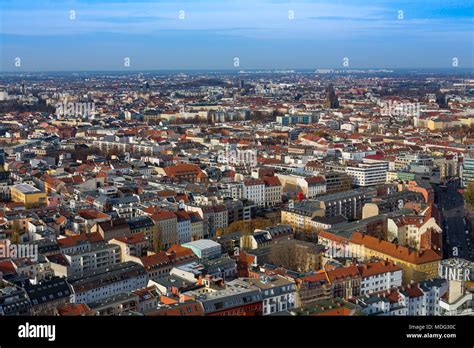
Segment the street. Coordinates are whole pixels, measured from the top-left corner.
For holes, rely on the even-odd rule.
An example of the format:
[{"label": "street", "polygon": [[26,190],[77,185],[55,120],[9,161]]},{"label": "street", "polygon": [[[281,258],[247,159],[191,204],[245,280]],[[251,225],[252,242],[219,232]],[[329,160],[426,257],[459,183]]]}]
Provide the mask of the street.
[{"label": "street", "polygon": [[465,218],[465,214],[464,199],[461,193],[457,192],[459,185],[459,181],[451,181],[446,184],[446,188],[438,187],[440,186],[435,187],[436,197],[436,201],[443,216],[443,253],[445,258],[452,257],[459,257],[467,259],[470,259],[470,251],[471,243],[469,232],[468,223]]}]

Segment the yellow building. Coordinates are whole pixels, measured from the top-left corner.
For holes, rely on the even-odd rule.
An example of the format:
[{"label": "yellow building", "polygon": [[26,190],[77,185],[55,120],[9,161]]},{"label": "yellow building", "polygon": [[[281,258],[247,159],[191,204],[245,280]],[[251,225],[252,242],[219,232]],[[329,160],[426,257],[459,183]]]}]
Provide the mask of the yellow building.
[{"label": "yellow building", "polygon": [[436,117],[431,119],[427,122],[427,125],[428,129],[433,130],[441,130],[447,128],[449,128],[462,125],[462,123],[456,119],[452,119],[440,118]]},{"label": "yellow building", "polygon": [[312,219],[317,216],[322,217],[324,216],[325,211],[313,205],[308,204],[297,204],[297,207],[291,207],[285,208],[281,210],[281,223],[289,225],[297,232],[307,232],[314,231],[314,225]]},{"label": "yellow building", "polygon": [[413,251],[407,248],[367,235],[355,231],[352,235],[349,241],[349,247],[352,253],[367,260],[373,257],[376,257],[383,260],[387,260],[391,261],[403,269],[403,283],[406,284],[412,281],[418,282],[428,279],[437,277],[438,273],[439,263],[442,257],[432,250],[417,251]]},{"label": "yellow building", "polygon": [[459,119],[462,125],[470,126],[474,125],[474,117],[472,116],[467,116]]},{"label": "yellow building", "polygon": [[24,183],[13,186],[11,189],[11,200],[14,202],[18,202],[23,203],[27,208],[42,206],[47,204],[47,194],[31,185]]}]

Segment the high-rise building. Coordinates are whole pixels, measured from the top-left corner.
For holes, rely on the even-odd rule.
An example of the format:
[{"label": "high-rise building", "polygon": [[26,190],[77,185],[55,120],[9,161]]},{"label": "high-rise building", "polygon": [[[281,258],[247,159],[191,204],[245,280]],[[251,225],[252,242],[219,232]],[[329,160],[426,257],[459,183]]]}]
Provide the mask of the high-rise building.
[{"label": "high-rise building", "polygon": [[346,172],[352,179],[354,185],[359,186],[370,186],[377,185],[385,183],[386,179],[386,175],[388,170],[389,164],[388,162],[379,162],[377,163],[359,163],[358,165],[350,166],[346,167]]},{"label": "high-rise building", "polygon": [[448,106],[448,99],[445,93],[443,93],[440,91],[436,93],[436,102],[440,108],[447,108]]},{"label": "high-rise building", "polygon": [[4,149],[0,149],[0,169],[4,166],[5,162],[5,153]]},{"label": "high-rise building", "polygon": [[338,98],[335,92],[334,86],[331,84],[329,84],[326,90],[326,101],[324,106],[331,109],[335,109],[339,107],[339,103]]},{"label": "high-rise building", "polygon": [[474,156],[471,152],[470,154],[465,154],[463,164],[461,168],[461,176],[462,186],[465,187],[470,183],[474,183]]}]

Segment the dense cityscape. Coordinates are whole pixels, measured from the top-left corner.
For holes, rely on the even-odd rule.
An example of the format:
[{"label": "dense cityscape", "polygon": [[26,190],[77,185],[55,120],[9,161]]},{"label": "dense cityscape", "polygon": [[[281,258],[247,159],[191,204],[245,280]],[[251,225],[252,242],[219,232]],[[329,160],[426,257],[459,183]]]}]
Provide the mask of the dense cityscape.
[{"label": "dense cityscape", "polygon": [[453,68],[444,70],[402,69],[363,69],[82,72],[49,73],[3,72],[0,77],[0,315],[112,316],[461,316],[474,314],[474,77],[469,69]]}]

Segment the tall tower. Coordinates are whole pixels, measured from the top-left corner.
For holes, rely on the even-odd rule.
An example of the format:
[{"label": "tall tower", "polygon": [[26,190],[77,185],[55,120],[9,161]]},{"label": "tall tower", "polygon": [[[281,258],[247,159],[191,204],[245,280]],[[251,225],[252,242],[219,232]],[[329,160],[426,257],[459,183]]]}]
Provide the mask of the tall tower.
[{"label": "tall tower", "polygon": [[334,88],[332,84],[329,84],[326,90],[326,101],[324,105],[326,107],[332,109],[336,109],[339,107],[339,103],[338,98],[335,92]]},{"label": "tall tower", "polygon": [[446,94],[441,92],[442,91],[438,91],[436,94],[436,102],[439,106],[439,108],[448,108],[448,99]]}]

